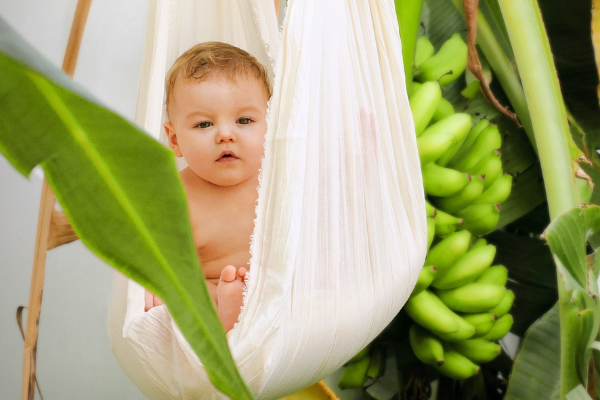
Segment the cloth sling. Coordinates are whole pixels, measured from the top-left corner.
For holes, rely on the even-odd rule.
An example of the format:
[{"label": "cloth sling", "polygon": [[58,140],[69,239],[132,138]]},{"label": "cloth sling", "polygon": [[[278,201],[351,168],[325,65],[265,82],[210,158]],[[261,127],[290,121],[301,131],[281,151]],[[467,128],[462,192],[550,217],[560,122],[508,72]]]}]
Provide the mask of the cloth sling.
[{"label": "cloth sling", "polygon": [[[396,16],[393,0],[290,0],[280,34],[271,0],[154,0],[151,11],[137,119],[149,132],[160,133],[165,73],[181,52],[201,41],[225,41],[248,50],[266,66],[274,80],[274,95],[271,99],[254,232],[251,242],[250,273],[240,320],[228,335],[230,350],[243,377],[258,399],[276,399],[310,385],[333,372],[372,340],[388,325],[410,296],[426,254],[426,224],[423,189],[413,124],[407,99]],[[220,399],[225,397],[212,386],[200,362],[162,305],[144,313],[144,288],[116,274],[109,321],[109,331],[115,356],[131,379],[151,399]]]}]

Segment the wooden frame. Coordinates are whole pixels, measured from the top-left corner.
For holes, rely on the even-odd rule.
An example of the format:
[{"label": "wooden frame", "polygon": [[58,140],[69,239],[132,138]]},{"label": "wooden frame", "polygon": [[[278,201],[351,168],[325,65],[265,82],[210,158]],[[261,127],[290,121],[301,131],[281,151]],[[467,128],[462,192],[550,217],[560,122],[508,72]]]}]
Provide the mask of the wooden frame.
[{"label": "wooden frame", "polygon": [[[33,266],[28,308],[26,329],[24,341],[23,360],[22,400],[33,400],[36,383],[36,363],[37,345],[45,271],[46,254],[48,250],[73,241],[77,238],[63,213],[55,209],[56,199],[46,179],[43,180],[39,213]],[[91,0],[78,0],[62,67],[63,71],[72,77],[75,70],[83,33],[91,5]]]}]

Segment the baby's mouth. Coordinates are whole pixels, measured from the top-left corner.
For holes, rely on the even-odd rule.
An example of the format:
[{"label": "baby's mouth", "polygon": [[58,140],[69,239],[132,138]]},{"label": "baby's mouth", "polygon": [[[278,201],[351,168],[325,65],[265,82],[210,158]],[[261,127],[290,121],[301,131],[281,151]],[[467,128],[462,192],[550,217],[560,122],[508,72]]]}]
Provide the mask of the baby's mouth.
[{"label": "baby's mouth", "polygon": [[223,151],[220,155],[216,161],[219,162],[224,161],[222,162],[233,161],[237,159],[238,159],[234,152],[230,151]]}]

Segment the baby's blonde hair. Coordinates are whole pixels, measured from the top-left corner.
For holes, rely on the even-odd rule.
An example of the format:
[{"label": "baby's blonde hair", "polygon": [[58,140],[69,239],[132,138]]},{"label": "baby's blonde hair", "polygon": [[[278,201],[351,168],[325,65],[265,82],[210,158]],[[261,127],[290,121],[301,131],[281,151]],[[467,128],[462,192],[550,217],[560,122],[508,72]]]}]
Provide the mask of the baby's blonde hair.
[{"label": "baby's blonde hair", "polygon": [[167,116],[169,112],[169,106],[172,101],[172,94],[178,82],[183,79],[187,80],[192,79],[199,82],[214,76],[221,76],[234,82],[240,76],[256,78],[262,83],[268,97],[271,98],[272,92],[268,76],[265,68],[256,58],[247,52],[230,44],[219,42],[204,42],[191,47],[178,58],[168,72],[165,85],[166,93],[166,106]]}]

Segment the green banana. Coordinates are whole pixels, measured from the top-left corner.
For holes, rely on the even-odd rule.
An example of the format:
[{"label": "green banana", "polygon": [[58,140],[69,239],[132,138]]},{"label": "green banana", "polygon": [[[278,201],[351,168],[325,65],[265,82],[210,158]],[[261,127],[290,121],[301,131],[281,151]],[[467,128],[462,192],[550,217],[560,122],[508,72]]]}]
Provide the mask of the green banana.
[{"label": "green banana", "polygon": [[440,289],[436,290],[436,294],[445,305],[453,311],[471,313],[476,313],[485,312],[499,305],[505,295],[507,289],[501,286],[483,283],[471,282],[455,288],[442,290]]},{"label": "green banana", "polygon": [[459,34],[455,33],[451,38],[444,42],[438,52],[434,55],[421,63],[415,75],[415,79],[421,82],[430,81],[439,81],[442,87],[456,80],[465,70],[467,61],[467,46]]},{"label": "green banana", "polygon": [[459,158],[455,161],[454,159],[447,165],[458,170],[466,172],[476,165],[483,157],[495,150],[500,149],[502,142],[502,138],[497,125],[491,124],[479,133],[470,148]]},{"label": "green banana", "polygon": [[429,217],[434,217],[437,211],[433,205],[432,205],[427,201],[425,201],[426,212],[426,216]]},{"label": "green banana", "polygon": [[436,225],[433,217],[427,217],[427,231],[428,235],[427,248],[428,251],[432,243],[435,236]]},{"label": "green banana", "polygon": [[459,192],[468,184],[471,179],[470,175],[465,173],[459,172],[453,169],[438,166],[434,163],[430,163],[423,166],[421,170],[424,188],[425,193],[433,196],[437,196],[441,197],[446,196],[450,196]]},{"label": "green banana", "polygon": [[503,169],[500,150],[495,150],[490,153],[482,158],[475,166],[468,171],[470,173],[473,175],[485,175],[484,190],[485,190],[495,182],[497,178],[503,174]]},{"label": "green banana", "polygon": [[469,100],[471,100],[481,93],[480,85],[480,81],[476,80],[473,80],[459,93]]},{"label": "green banana", "polygon": [[425,265],[435,265],[439,273],[451,267],[457,259],[467,252],[472,235],[469,231],[463,230],[465,231],[456,232],[446,237],[431,248],[428,252],[425,261]]},{"label": "green banana", "polygon": [[446,166],[453,162],[457,162],[461,158],[462,158],[473,142],[481,131],[482,130],[489,125],[489,121],[485,119],[481,119],[478,123],[471,127],[466,137],[458,145],[453,147],[446,152],[438,161],[438,165]]},{"label": "green banana", "polygon": [[475,313],[459,314],[463,319],[475,327],[475,333],[472,338],[480,337],[488,333],[492,328],[497,320],[497,316],[493,313],[489,312],[483,313]]},{"label": "green banana", "polygon": [[376,379],[383,374],[385,370],[386,356],[386,347],[379,345],[374,347],[370,354],[370,361],[367,373],[368,378]]},{"label": "green banana", "polygon": [[442,274],[436,276],[431,285],[438,289],[453,289],[475,280],[484,270],[489,268],[496,254],[496,247],[492,245],[488,245],[474,249],[470,249],[461,257],[456,261],[454,265]]},{"label": "green banana", "polygon": [[441,120],[454,114],[455,112],[454,107],[451,102],[442,97],[439,101],[435,111],[432,118],[433,123]]},{"label": "green banana", "polygon": [[411,84],[411,91],[410,96],[414,96],[418,90],[419,90],[422,85],[420,82],[413,81]]},{"label": "green banana", "polygon": [[445,151],[453,146],[458,142],[453,132],[447,131],[438,132],[434,135],[427,135],[423,134],[417,138],[417,147],[421,164],[424,165],[433,162],[441,156]]},{"label": "green banana", "polygon": [[463,380],[475,375],[480,372],[480,367],[453,349],[449,344],[444,347],[444,364],[440,366],[434,366],[435,369],[444,375],[457,380]]},{"label": "green banana", "polygon": [[[435,135],[441,132],[453,132],[457,143],[463,140],[468,134],[471,128],[471,123],[472,119],[470,115],[466,113],[454,113],[429,126],[423,131],[423,135]],[[427,84],[423,84],[420,90],[424,88]]]},{"label": "green banana", "polygon": [[495,314],[499,318],[503,317],[508,314],[514,303],[515,297],[513,290],[508,290],[505,296],[499,305],[489,311]]},{"label": "green banana", "polygon": [[458,227],[464,224],[463,218],[457,218],[449,214],[439,210],[438,209],[434,218],[435,228],[435,235],[440,237],[444,237],[456,231]]},{"label": "green banana", "polygon": [[470,231],[475,235],[482,235],[491,231],[496,227],[499,219],[500,205],[496,204],[483,204],[481,205],[473,205],[469,206],[464,209],[457,212],[456,216],[464,218],[465,224],[461,227]]},{"label": "green banana", "polygon": [[445,332],[449,333],[458,331],[459,328],[458,315],[452,311],[434,294],[430,291],[426,289],[416,295],[409,298],[404,307],[404,309],[413,320],[422,326],[430,330],[438,332]]},{"label": "green banana", "polygon": [[415,130],[417,137],[421,135],[429,123],[433,116],[439,102],[442,96],[440,85],[436,82],[426,82],[409,98],[409,103],[414,122]]},{"label": "green banana", "polygon": [[475,363],[479,364],[488,362],[494,359],[503,351],[499,344],[480,338],[476,338],[450,344],[455,350]]},{"label": "green banana", "polygon": [[477,238],[469,248],[469,250],[471,250],[481,247],[488,245],[486,240],[482,238]]},{"label": "green banana", "polygon": [[513,180],[512,176],[508,174],[504,174],[496,179],[481,195],[478,199],[473,202],[474,205],[481,204],[500,204],[505,202],[508,198],[511,192]]},{"label": "green banana", "polygon": [[[421,164],[424,165],[436,160],[444,154],[447,150],[463,140],[469,131],[471,124],[471,118],[469,114],[461,113],[455,113],[427,127],[417,139],[417,143]],[[418,94],[423,88],[422,86],[417,93]]]},{"label": "green banana", "polygon": [[433,45],[430,41],[426,36],[420,36],[416,42],[415,51],[414,64],[415,68],[418,68],[420,64],[431,57],[435,54],[435,49]]},{"label": "green banana", "polygon": [[446,341],[451,342],[455,342],[465,340],[471,338],[475,334],[476,330],[474,326],[466,321],[458,315],[456,315],[456,319],[458,322],[458,330],[455,332],[440,332],[433,330],[431,332],[440,338]]},{"label": "green banana", "polygon": [[475,281],[481,283],[485,283],[494,284],[502,286],[506,286],[508,278],[508,272],[507,268],[502,265],[495,265],[486,269]]},{"label": "green banana", "polygon": [[415,323],[413,323],[409,331],[409,340],[414,353],[419,360],[428,365],[442,365],[444,362],[443,345],[439,338],[434,335],[427,330]]},{"label": "green banana", "polygon": [[443,197],[435,197],[431,200],[437,205],[435,206],[449,213],[453,213],[469,206],[480,197],[484,189],[484,178],[482,174],[477,176],[471,176],[471,181],[459,192],[451,196]]},{"label": "green banana", "polygon": [[422,268],[418,277],[417,282],[410,296],[414,296],[418,294],[422,291],[429,287],[435,276],[437,272],[436,266],[429,265]]},{"label": "green banana", "polygon": [[510,330],[514,322],[514,320],[511,314],[506,314],[498,319],[495,323],[493,328],[485,335],[482,338],[487,340],[494,341],[502,339]]},{"label": "green banana", "polygon": [[352,357],[348,362],[348,364],[350,363],[354,363],[364,358],[368,357],[371,349],[371,344],[370,344],[366,346]]},{"label": "green banana", "polygon": [[370,362],[370,357],[365,357],[357,361],[350,363],[344,368],[341,376],[338,382],[338,386],[342,389],[359,388],[363,386],[368,379],[367,373],[369,368]]}]

